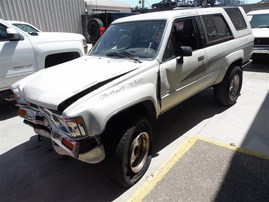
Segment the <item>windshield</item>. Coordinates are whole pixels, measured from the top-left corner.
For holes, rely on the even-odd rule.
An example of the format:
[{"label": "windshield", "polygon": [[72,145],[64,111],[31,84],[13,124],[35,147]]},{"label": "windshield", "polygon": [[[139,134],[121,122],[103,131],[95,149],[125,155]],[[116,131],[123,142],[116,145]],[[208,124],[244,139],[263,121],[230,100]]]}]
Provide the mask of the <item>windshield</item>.
[{"label": "windshield", "polygon": [[252,28],[267,28],[265,27],[269,28],[269,14],[259,14],[255,15],[254,14],[251,18],[250,16],[250,23]]},{"label": "windshield", "polygon": [[127,23],[118,24],[114,24],[109,27],[105,32],[101,38],[90,52],[89,55],[94,56],[103,56],[117,58],[127,57],[131,58],[144,59],[148,59],[153,58],[156,56],[162,37],[166,21],[162,20],[160,21],[139,21]]}]

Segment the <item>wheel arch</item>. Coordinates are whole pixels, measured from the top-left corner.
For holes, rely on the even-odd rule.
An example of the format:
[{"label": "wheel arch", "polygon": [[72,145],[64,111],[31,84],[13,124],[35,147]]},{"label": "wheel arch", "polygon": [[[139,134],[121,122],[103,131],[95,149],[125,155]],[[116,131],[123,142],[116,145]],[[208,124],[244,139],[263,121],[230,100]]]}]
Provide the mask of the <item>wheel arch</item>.
[{"label": "wheel arch", "polygon": [[224,76],[229,75],[230,72],[237,66],[241,68],[242,70],[243,59],[241,58],[233,62],[229,65],[227,70],[225,74],[226,75]]},{"label": "wheel arch", "polygon": [[153,102],[150,100],[144,100],[144,101],[137,103],[114,113],[108,120],[105,126],[105,130],[106,130],[111,126],[116,123],[121,122],[121,123],[125,123],[129,121],[133,121],[143,117],[146,118],[151,121],[151,120],[155,120],[157,116],[157,112]]},{"label": "wheel arch", "polygon": [[226,61],[228,69],[227,68],[226,75],[228,71],[232,71],[230,70],[232,69],[236,66],[238,66],[242,67],[244,55],[244,51],[242,49],[240,50],[239,50],[235,52],[233,52],[226,56]]},{"label": "wheel arch", "polygon": [[227,65],[227,67],[222,69],[217,80],[216,79],[215,85],[219,84],[225,77],[227,75],[237,66],[240,66],[238,67],[242,68],[243,62],[243,57],[237,57],[239,58],[232,60],[228,60],[226,57],[227,61],[226,59]]}]

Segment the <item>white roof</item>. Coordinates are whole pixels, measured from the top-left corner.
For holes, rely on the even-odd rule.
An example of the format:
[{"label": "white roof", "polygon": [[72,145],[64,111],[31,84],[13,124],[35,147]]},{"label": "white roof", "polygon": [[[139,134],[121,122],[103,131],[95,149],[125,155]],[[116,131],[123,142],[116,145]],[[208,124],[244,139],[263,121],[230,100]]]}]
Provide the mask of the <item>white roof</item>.
[{"label": "white roof", "polygon": [[154,12],[142,14],[134,15],[122,18],[120,18],[114,21],[113,24],[115,23],[119,23],[132,21],[153,20],[164,20],[173,19],[179,17],[190,16],[194,16],[200,14],[220,13],[224,12],[224,9],[219,7],[214,7],[216,8],[196,8],[190,9],[174,10],[164,11]]},{"label": "white roof", "polygon": [[259,10],[256,10],[248,12],[247,15],[251,15],[260,14],[269,14],[269,9],[263,9]]}]

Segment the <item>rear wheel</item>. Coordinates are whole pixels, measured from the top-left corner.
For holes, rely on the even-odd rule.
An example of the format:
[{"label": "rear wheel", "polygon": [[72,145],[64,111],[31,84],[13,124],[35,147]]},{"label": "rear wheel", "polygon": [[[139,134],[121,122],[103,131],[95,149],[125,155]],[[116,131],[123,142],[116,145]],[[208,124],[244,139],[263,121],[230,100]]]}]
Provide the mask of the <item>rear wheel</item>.
[{"label": "rear wheel", "polygon": [[127,129],[123,131],[117,130],[110,130],[114,132],[109,133],[111,134],[106,134],[104,138],[104,144],[106,152],[106,165],[107,171],[112,180],[124,187],[129,187],[133,185],[141,179],[147,170],[150,164],[151,160],[151,140],[152,134],[150,125],[148,121],[143,119],[133,124]]},{"label": "rear wheel", "polygon": [[242,85],[242,70],[239,66],[235,66],[231,71],[227,72],[227,73],[222,82],[214,87],[214,95],[217,102],[223,105],[227,106],[235,104],[237,99],[240,94],[241,89]]}]

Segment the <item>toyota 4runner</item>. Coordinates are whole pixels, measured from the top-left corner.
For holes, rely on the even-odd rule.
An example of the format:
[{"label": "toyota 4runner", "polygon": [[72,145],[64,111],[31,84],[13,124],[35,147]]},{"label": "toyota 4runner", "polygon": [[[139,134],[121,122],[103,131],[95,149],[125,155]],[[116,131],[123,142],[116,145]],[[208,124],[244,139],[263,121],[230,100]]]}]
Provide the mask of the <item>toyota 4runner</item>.
[{"label": "toyota 4runner", "polygon": [[89,163],[97,163],[104,160],[110,177],[122,186],[129,187],[136,183],[145,173],[150,165],[152,154],[152,135],[151,122],[168,110],[206,88],[213,87],[215,97],[218,103],[228,106],[235,104],[240,92],[242,84],[242,67],[249,63],[252,54],[253,42],[254,38],[245,13],[240,7],[232,7],[222,8],[208,8],[167,11],[136,15],[119,19],[113,22],[91,50],[88,55],[54,67],[37,72],[14,84],[11,88],[16,95],[17,104],[20,108],[18,114],[24,118],[24,122],[33,128],[37,135],[50,138],[55,151],[62,155],[68,155],[76,159]]}]

